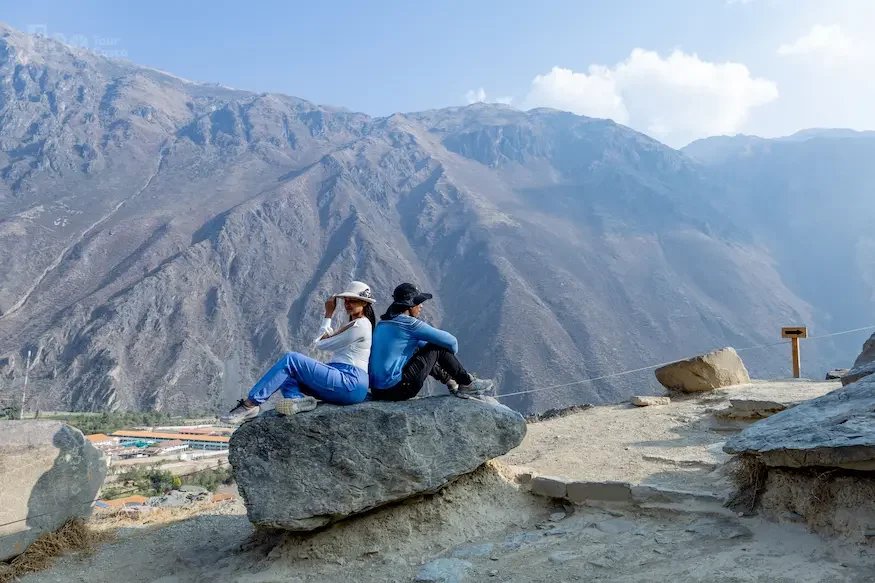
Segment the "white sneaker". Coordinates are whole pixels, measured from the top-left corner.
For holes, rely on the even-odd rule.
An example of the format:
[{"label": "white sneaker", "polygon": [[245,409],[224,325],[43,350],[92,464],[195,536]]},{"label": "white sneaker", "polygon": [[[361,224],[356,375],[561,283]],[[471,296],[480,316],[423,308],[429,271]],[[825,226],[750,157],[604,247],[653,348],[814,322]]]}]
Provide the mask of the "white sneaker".
[{"label": "white sneaker", "polygon": [[220,420],[224,423],[238,425],[257,417],[260,411],[259,406],[249,407],[245,405],[245,401],[241,399],[238,402],[237,406],[228,413],[220,417]]},{"label": "white sneaker", "polygon": [[281,398],[276,405],[276,411],[281,415],[287,416],[299,413],[310,411],[316,408],[317,402],[315,398],[311,396],[305,396],[298,398]]},{"label": "white sneaker", "polygon": [[460,385],[454,394],[461,398],[477,398],[488,394],[492,392],[494,388],[494,382],[489,379],[474,379],[472,383],[468,385]]},{"label": "white sneaker", "polygon": [[455,394],[458,391],[459,387],[458,383],[455,380],[451,379],[445,384],[450,392]]}]

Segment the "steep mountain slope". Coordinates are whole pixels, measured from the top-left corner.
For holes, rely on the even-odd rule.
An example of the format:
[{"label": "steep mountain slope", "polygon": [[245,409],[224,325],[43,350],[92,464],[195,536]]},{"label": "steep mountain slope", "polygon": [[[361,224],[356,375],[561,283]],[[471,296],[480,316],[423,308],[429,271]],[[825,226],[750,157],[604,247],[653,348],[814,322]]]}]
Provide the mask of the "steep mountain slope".
[{"label": "steep mountain slope", "polygon": [[[844,130],[807,130],[786,138],[771,140],[744,137],[707,139],[692,144],[683,151],[702,160],[702,151],[714,151],[714,144],[721,144],[722,154],[708,159],[717,179],[727,184],[727,195],[722,203],[726,214],[748,225],[757,235],[757,241],[771,251],[782,277],[797,295],[813,306],[826,332],[875,324],[875,263],[872,259],[875,243],[871,227],[875,218],[875,133]],[[839,354],[855,354],[865,335],[837,339]]]},{"label": "steep mountain slope", "polygon": [[[17,31],[0,28],[0,246],[0,395],[20,389],[23,355],[33,349],[31,408],[216,410],[241,395],[271,361],[287,349],[305,349],[318,322],[321,300],[352,277],[370,282],[385,307],[395,284],[409,279],[437,294],[426,315],[459,335],[463,358],[477,373],[498,377],[504,393],[575,381],[730,344],[741,346],[770,341],[783,323],[815,321],[809,306],[784,285],[767,251],[717,207],[727,190],[689,158],[621,125],[549,110],[519,112],[506,107],[481,105],[374,119],[280,95],[263,95],[187,82],[157,71],[111,61],[46,40],[34,45]],[[614,401],[652,388],[651,374],[512,397],[505,402],[525,411],[585,401]],[[772,353],[752,352],[744,357],[756,374],[778,374],[786,364]]]}]

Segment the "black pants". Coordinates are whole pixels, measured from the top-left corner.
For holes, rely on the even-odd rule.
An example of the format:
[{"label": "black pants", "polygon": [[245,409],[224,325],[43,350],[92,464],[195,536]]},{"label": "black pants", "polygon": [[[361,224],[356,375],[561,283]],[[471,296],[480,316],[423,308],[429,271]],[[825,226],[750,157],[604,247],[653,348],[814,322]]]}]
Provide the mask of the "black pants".
[{"label": "black pants", "polygon": [[432,377],[445,384],[450,380],[454,380],[460,385],[466,385],[472,383],[472,378],[467,372],[453,353],[447,349],[433,344],[427,344],[415,352],[403,369],[402,378],[395,386],[387,389],[371,389],[371,395],[374,400],[400,401],[410,399],[416,396],[422,388],[428,376]]}]

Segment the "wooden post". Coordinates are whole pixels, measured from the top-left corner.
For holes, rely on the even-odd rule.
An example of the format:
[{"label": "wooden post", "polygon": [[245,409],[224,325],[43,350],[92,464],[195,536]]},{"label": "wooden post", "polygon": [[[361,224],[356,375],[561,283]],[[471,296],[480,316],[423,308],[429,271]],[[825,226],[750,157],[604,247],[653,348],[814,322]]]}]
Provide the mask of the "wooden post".
[{"label": "wooden post", "polygon": [[800,359],[799,338],[794,336],[791,340],[791,346],[793,366],[793,376],[797,379],[801,377],[801,364]]},{"label": "wooden post", "polygon": [[782,338],[787,338],[791,339],[792,362],[793,368],[793,374],[794,378],[801,378],[801,360],[799,339],[808,337],[806,327],[784,327],[782,330]]}]

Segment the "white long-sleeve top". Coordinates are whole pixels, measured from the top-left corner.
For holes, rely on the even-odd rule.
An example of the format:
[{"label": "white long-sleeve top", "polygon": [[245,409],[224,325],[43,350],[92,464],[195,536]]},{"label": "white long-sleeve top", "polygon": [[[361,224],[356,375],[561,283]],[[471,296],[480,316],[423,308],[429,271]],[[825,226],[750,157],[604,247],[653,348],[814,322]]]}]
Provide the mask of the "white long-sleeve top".
[{"label": "white long-sleeve top", "polygon": [[[367,372],[372,342],[372,324],[367,318],[358,318],[352,322],[352,326],[335,336],[331,336],[334,332],[331,326],[331,318],[324,318],[320,327],[314,343],[316,349],[333,353],[329,362],[351,364]],[[320,340],[325,333],[332,337]]]}]

